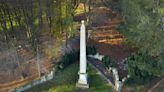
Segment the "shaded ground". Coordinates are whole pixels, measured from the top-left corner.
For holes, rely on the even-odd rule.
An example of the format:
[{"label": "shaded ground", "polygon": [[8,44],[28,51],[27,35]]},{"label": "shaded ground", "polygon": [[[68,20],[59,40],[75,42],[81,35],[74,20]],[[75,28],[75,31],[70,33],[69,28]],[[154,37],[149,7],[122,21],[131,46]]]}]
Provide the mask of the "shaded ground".
[{"label": "shaded ground", "polygon": [[[0,91],[4,92],[9,89],[13,88],[18,87],[27,83],[40,77],[38,75],[37,59],[34,55],[34,53],[31,48],[31,45],[27,43],[29,42],[23,41],[22,43],[20,42],[21,47],[7,49],[6,47],[1,47],[6,49],[0,51]],[[48,36],[46,38],[42,36],[43,37],[39,40],[41,41],[45,41],[42,44],[43,47],[40,47],[41,50],[42,48],[42,51],[38,51],[40,52],[39,59],[39,61],[41,69],[41,73],[44,74],[48,73],[52,68],[52,63],[49,58],[48,56],[50,56],[43,50],[47,49],[52,49],[51,47],[47,47],[47,45],[54,45],[52,39],[50,42]],[[44,51],[44,53],[42,52],[43,51]]]},{"label": "shaded ground", "polygon": [[152,80],[151,81],[151,82],[141,85],[129,85],[131,86],[124,85],[123,90],[123,92],[163,92],[163,87],[162,89],[163,85],[162,82],[163,84],[163,80],[158,86],[157,84],[157,88],[156,86],[153,90],[151,90],[161,79],[162,78],[157,78]]},{"label": "shaded ground", "polygon": [[164,86],[164,78],[155,85],[154,86],[152,90],[150,91],[155,92],[163,92]]}]

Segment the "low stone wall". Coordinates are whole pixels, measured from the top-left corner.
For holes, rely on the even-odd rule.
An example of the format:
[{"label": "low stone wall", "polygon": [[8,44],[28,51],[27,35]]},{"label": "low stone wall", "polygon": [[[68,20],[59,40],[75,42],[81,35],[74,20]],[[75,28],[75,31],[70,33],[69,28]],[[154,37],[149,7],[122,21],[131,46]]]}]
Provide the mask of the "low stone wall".
[{"label": "low stone wall", "polygon": [[33,81],[18,88],[15,88],[9,91],[10,92],[22,92],[28,89],[32,88],[32,87],[45,82],[50,80],[53,79],[54,75],[54,73],[55,69],[54,69],[48,74],[43,76],[39,79],[37,80],[33,80]]}]

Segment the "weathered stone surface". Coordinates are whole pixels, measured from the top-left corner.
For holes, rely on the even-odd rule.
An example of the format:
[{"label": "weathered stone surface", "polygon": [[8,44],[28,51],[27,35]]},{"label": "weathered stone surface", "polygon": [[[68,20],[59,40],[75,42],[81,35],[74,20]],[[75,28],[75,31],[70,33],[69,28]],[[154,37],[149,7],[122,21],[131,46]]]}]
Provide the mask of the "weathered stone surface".
[{"label": "weathered stone surface", "polygon": [[89,88],[89,86],[87,80],[87,76],[86,69],[87,65],[86,54],[86,29],[84,23],[84,21],[80,22],[83,24],[81,24],[80,33],[80,63],[79,78],[78,83],[76,85],[77,87],[84,88]]}]

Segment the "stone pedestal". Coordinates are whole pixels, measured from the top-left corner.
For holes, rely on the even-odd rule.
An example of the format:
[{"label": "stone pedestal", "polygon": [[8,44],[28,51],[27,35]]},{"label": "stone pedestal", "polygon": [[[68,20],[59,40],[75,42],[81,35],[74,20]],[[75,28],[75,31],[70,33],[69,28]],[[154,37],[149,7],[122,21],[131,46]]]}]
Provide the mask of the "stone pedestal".
[{"label": "stone pedestal", "polygon": [[77,87],[84,88],[89,88],[89,85],[87,81],[87,77],[86,68],[87,64],[86,55],[86,29],[84,23],[84,21],[80,22],[82,23],[80,29],[80,64],[79,77],[78,81],[76,85]]},{"label": "stone pedestal", "polygon": [[84,89],[89,88],[89,85],[87,81],[87,74],[85,73],[86,74],[79,73],[79,77],[78,81],[76,85],[79,89],[80,88]]}]

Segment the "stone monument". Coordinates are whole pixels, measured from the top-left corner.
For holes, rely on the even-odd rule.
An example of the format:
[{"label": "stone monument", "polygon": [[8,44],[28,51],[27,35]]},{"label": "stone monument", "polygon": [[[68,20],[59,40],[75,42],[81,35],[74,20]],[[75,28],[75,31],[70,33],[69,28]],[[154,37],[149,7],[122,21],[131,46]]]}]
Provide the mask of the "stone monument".
[{"label": "stone monument", "polygon": [[79,77],[78,81],[76,85],[77,87],[82,88],[89,88],[89,85],[87,81],[87,76],[86,69],[87,65],[86,50],[86,30],[84,22],[84,20],[82,20],[81,23],[82,23],[80,29],[80,64]]}]

